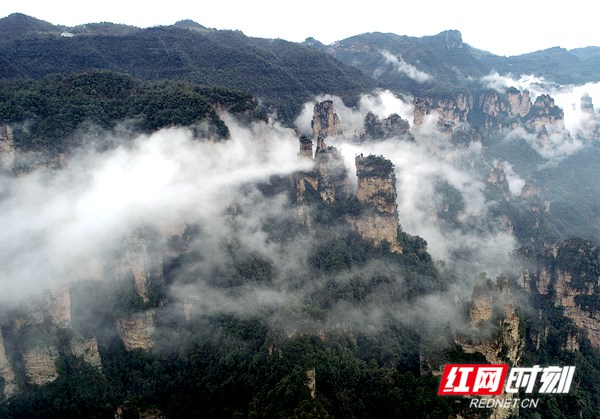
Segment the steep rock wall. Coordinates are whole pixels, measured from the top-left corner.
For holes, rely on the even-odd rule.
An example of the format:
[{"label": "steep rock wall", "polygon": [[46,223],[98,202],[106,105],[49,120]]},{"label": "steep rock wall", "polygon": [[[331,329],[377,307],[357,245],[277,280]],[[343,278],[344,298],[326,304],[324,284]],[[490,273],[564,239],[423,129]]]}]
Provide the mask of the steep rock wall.
[{"label": "steep rock wall", "polygon": [[0,330],[0,376],[4,381],[4,387],[3,394],[0,394],[0,401],[4,395],[4,397],[9,397],[17,393],[18,389],[18,386],[15,372],[7,356],[1,329]]},{"label": "steep rock wall", "polygon": [[[464,123],[468,123],[481,129],[493,132],[505,129],[522,128],[530,132],[542,133],[543,130],[552,132],[564,129],[564,113],[549,95],[539,95],[533,103],[528,91],[522,91],[512,88],[503,93],[492,90],[481,92],[476,94],[468,93],[459,93],[453,96],[441,98],[429,97],[415,99],[414,116],[414,125],[423,125],[427,115],[436,114],[438,118],[438,126],[441,130],[450,132]],[[544,140],[543,135],[540,141]]]},{"label": "steep rock wall", "polygon": [[542,295],[552,299],[556,307],[560,307],[565,315],[580,329],[581,333],[569,333],[562,345],[566,350],[579,348],[579,338],[587,338],[594,347],[600,348],[600,310],[597,302],[600,289],[600,275],[597,261],[600,260],[600,251],[591,242],[579,239],[570,239],[559,244],[555,242],[545,242],[542,249],[538,266],[523,268],[517,283],[528,293]]},{"label": "steep rock wall", "polygon": [[340,121],[338,116],[334,111],[333,100],[326,100],[315,104],[311,125],[313,132],[313,138],[317,139],[320,138],[325,138],[329,136],[335,136],[341,133]]},{"label": "steep rock wall", "polygon": [[584,310],[577,300],[577,296],[592,296],[596,294],[594,283],[589,283],[583,288],[574,287],[572,283],[573,277],[571,273],[558,270],[554,290],[555,304],[563,308],[564,314],[568,317],[579,327],[583,330],[584,334],[589,340],[591,344],[597,348],[600,348],[600,312],[593,310]]},{"label": "steep rock wall", "polygon": [[0,125],[0,171],[7,171],[7,172],[12,170],[15,158],[15,151],[14,140],[11,126],[4,125]]},{"label": "steep rock wall", "polygon": [[28,383],[38,385],[43,385],[52,382],[59,376],[56,368],[55,363],[59,356],[56,346],[53,341],[51,332],[46,325],[43,312],[37,304],[30,302],[26,308],[12,318],[12,327],[17,341],[20,354],[23,361],[24,374]]},{"label": "steep rock wall", "polygon": [[[480,278],[474,288],[470,306],[469,315],[474,332],[473,336],[455,335],[455,341],[468,353],[481,353],[489,363],[496,364],[509,362],[513,365],[518,365],[525,349],[524,336],[521,336],[520,327],[521,321],[517,313],[509,285],[505,278],[500,278],[497,284],[493,285],[484,278]],[[518,415],[519,410],[518,406],[507,409],[497,408],[491,410],[491,418],[504,419]],[[486,337],[482,337],[479,331],[488,329],[495,326],[498,332]],[[510,399],[512,395],[506,393],[492,398],[501,400]]]},{"label": "steep rock wall", "polygon": [[153,346],[154,342],[156,315],[151,309],[147,311],[134,313],[117,319],[116,324],[117,331],[127,351],[137,349],[149,350]]},{"label": "steep rock wall", "polygon": [[383,157],[359,155],[355,160],[358,179],[356,193],[356,197],[364,209],[359,216],[348,217],[349,224],[355,228],[362,238],[372,243],[376,246],[381,246],[385,241],[393,252],[402,253],[402,248],[398,242],[398,224],[396,180],[392,163]]}]

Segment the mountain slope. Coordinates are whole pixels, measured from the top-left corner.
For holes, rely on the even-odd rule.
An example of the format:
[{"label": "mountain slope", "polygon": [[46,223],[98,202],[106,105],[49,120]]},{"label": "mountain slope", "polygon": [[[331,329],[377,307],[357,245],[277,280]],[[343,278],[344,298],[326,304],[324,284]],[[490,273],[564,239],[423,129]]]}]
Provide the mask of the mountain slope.
[{"label": "mountain slope", "polygon": [[390,33],[366,33],[345,39],[328,46],[319,43],[313,39],[307,39],[304,43],[328,52],[346,64],[355,66],[365,73],[374,77],[386,88],[410,92],[417,95],[449,89],[462,89],[471,85],[473,78],[477,79],[495,70],[501,74],[510,73],[518,76],[522,74],[533,74],[562,84],[591,82],[600,80],[600,54],[597,47],[580,48],[570,51],[557,47],[513,57],[498,56],[486,51],[479,50],[463,42],[460,32],[451,29],[433,36],[417,37],[401,36]]},{"label": "mountain slope", "polygon": [[370,33],[359,35],[337,42],[327,49],[332,55],[346,63],[354,65],[367,74],[372,75],[387,87],[399,90],[405,90],[417,93],[436,84],[453,85],[464,82],[464,76],[480,76],[486,73],[487,68],[478,61],[472,54],[469,46],[463,43],[460,32],[456,31],[446,31],[437,35],[428,37],[418,38],[385,33]]},{"label": "mountain slope", "polygon": [[[171,79],[244,90],[265,100],[267,105],[275,105],[282,120],[290,122],[294,118],[303,103],[318,94],[328,93],[337,94],[350,101],[357,95],[376,87],[376,82],[356,69],[343,64],[329,55],[299,44],[278,40],[251,39],[238,31],[203,30],[201,26],[183,22],[171,27],[158,27],[122,33],[114,32],[61,38],[59,28],[31,18],[12,15],[0,21],[0,28],[10,28],[23,19],[31,24],[28,28],[0,42],[0,55],[4,64],[0,72],[1,78],[40,78],[53,73],[68,73],[102,69],[122,72],[143,80]],[[85,25],[89,29],[95,26]],[[44,28],[42,35],[39,28]]]}]

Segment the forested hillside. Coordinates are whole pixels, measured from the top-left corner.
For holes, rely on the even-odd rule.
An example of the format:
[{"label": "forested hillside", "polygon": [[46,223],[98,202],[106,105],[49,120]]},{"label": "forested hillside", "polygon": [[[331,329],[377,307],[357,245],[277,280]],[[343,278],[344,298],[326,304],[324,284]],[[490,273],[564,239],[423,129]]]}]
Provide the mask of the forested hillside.
[{"label": "forested hillside", "polygon": [[341,63],[327,54],[298,44],[280,40],[266,40],[249,38],[239,31],[202,30],[195,26],[176,25],[168,27],[155,27],[142,30],[120,31],[118,27],[99,28],[70,37],[61,36],[61,29],[23,15],[12,15],[0,21],[0,30],[10,36],[0,38],[0,77],[4,79],[27,78],[40,79],[50,74],[81,72],[101,69],[124,73],[141,80],[178,80],[202,85],[215,86],[245,91],[265,101],[267,106],[273,106],[282,120],[291,122],[304,102],[319,94],[336,94],[349,100],[356,100],[359,94],[375,88],[376,82],[356,69]]}]

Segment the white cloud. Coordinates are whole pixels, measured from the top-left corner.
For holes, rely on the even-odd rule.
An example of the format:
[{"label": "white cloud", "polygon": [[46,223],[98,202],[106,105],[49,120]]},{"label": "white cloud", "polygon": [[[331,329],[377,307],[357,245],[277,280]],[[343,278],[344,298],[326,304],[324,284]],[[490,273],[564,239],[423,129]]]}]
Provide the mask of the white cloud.
[{"label": "white cloud", "polygon": [[512,165],[508,162],[504,162],[504,172],[509,186],[509,190],[511,194],[516,196],[520,195],[523,188],[526,182],[526,181],[517,174]]},{"label": "white cloud", "polygon": [[388,51],[384,50],[379,52],[381,53],[385,59],[387,64],[391,64],[398,72],[403,74],[415,81],[421,83],[428,81],[432,79],[431,75],[425,72],[418,69],[414,66],[404,61],[401,56],[398,57]]},{"label": "white cloud", "polygon": [[[466,149],[449,152],[438,152],[443,136],[438,132],[433,145],[416,130],[417,143],[389,141],[356,145],[344,143],[342,140],[331,142],[342,151],[347,165],[353,174],[355,156],[360,153],[382,155],[391,160],[396,167],[399,221],[404,231],[424,238],[428,243],[428,250],[435,260],[444,262],[465,273],[469,280],[480,272],[485,271],[492,275],[496,275],[509,268],[510,253],[517,247],[514,237],[498,228],[495,220],[488,215],[488,207],[490,203],[485,200],[484,194],[485,182],[476,171],[462,168],[465,161],[469,161],[475,156],[480,157],[481,148],[475,145]],[[459,216],[460,221],[464,223],[465,229],[450,228],[435,216],[434,209],[437,197],[435,186],[438,180],[445,180],[459,191],[465,202],[465,209]],[[457,263],[456,254],[469,255],[466,259]],[[434,153],[429,147],[437,148]]]},{"label": "white cloud", "polygon": [[502,92],[511,86],[522,91],[528,90],[532,100],[543,94],[550,95],[554,100],[556,105],[564,111],[564,125],[572,137],[590,141],[597,134],[596,129],[598,114],[595,111],[595,121],[593,116],[581,111],[581,100],[584,95],[589,95],[594,103],[600,103],[600,83],[587,83],[583,85],[561,85],[533,75],[523,75],[517,79],[510,75],[501,75],[495,71],[481,78],[482,83],[487,87]]},{"label": "white cloud", "polygon": [[374,93],[361,96],[359,103],[359,108],[362,114],[366,115],[370,111],[382,119],[386,118],[395,113],[412,124],[414,116],[414,106],[412,102],[412,98],[403,98],[399,97],[394,93],[388,90],[382,90]]},{"label": "white cloud", "polygon": [[44,288],[60,281],[74,280],[88,261],[116,249],[122,243],[123,237],[142,225],[160,227],[171,224],[201,222],[218,230],[223,211],[238,195],[242,185],[268,180],[271,175],[285,175],[306,167],[307,163],[297,158],[298,142],[294,131],[280,126],[258,123],[244,129],[228,118],[232,139],[222,142],[194,140],[191,132],[185,129],[164,129],[150,136],[138,136],[134,141],[100,153],[87,149],[74,154],[62,169],[55,170],[42,168],[26,175],[1,177],[2,193],[0,197],[0,223],[3,227],[0,244],[3,251],[0,257],[0,300],[7,301]]}]

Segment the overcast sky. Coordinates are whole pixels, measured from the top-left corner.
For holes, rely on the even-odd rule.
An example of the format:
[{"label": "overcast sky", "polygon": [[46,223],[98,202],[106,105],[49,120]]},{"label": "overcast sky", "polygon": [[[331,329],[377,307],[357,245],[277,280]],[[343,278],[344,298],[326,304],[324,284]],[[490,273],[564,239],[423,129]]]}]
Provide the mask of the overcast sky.
[{"label": "overcast sky", "polygon": [[242,1],[215,0],[209,1],[172,0],[164,2],[129,2],[121,0],[85,1],[49,0],[0,0],[0,17],[19,12],[53,23],[72,26],[84,23],[103,21],[145,27],[157,25],[169,25],[183,19],[191,19],[205,26],[220,29],[239,29],[249,36],[286,39],[292,41],[301,41],[311,36],[327,44],[364,32],[387,32],[412,36],[433,35],[447,29],[456,29],[462,32],[463,41],[474,47],[487,50],[499,55],[515,55],[556,46],[569,49],[588,46],[600,46],[600,27],[596,10],[592,2],[576,0],[561,3],[533,0],[506,0],[494,2],[463,0],[393,2],[380,0],[361,1],[357,6],[346,2],[306,0],[295,2],[268,0]]}]

